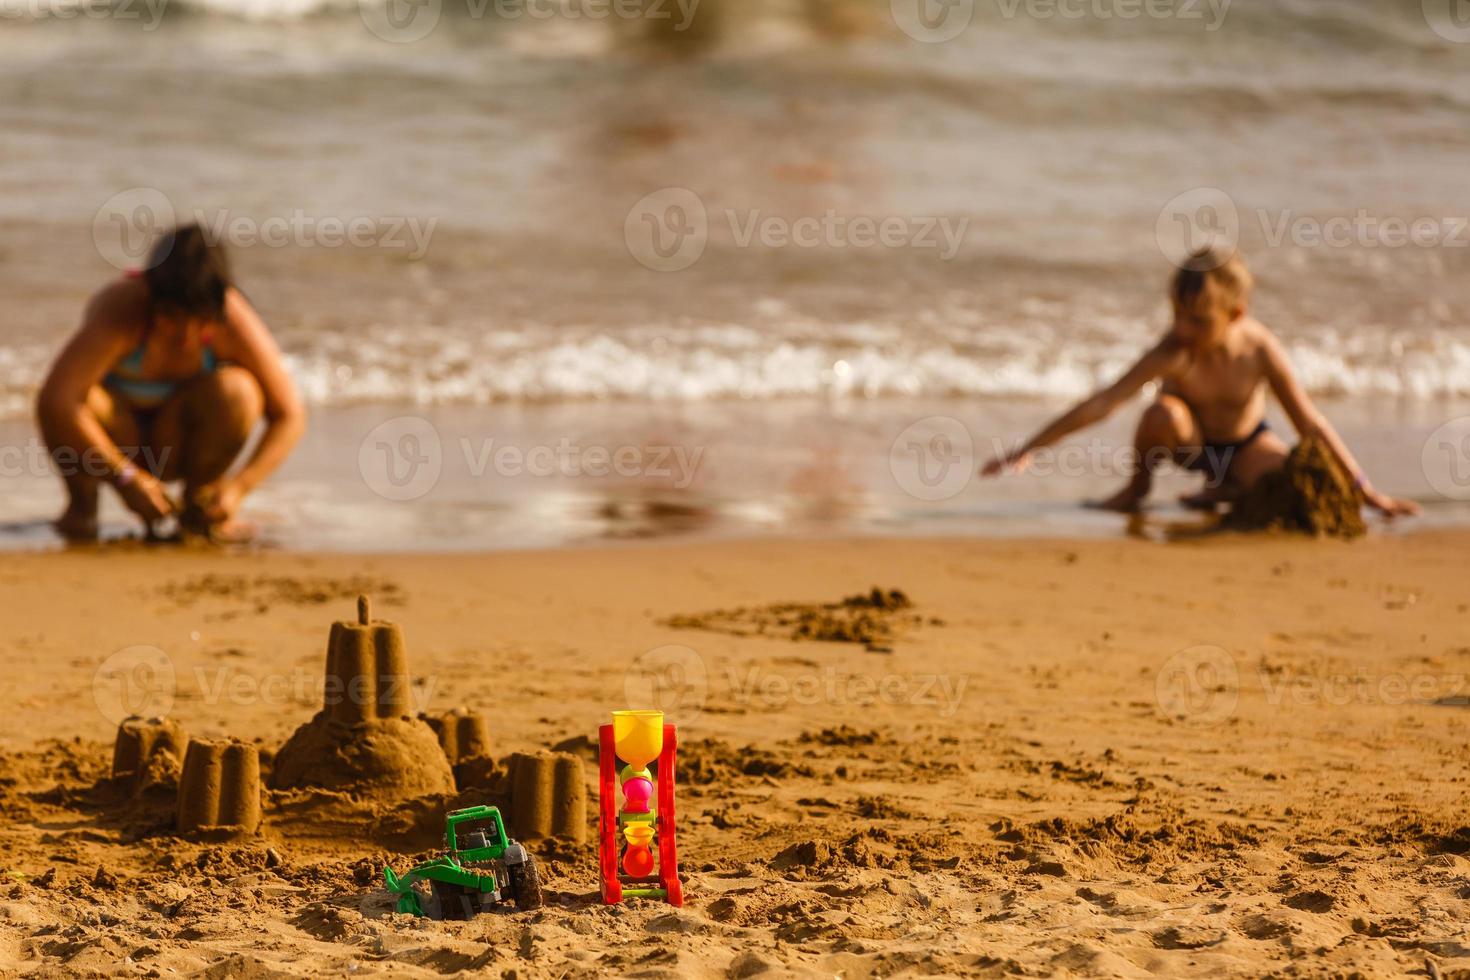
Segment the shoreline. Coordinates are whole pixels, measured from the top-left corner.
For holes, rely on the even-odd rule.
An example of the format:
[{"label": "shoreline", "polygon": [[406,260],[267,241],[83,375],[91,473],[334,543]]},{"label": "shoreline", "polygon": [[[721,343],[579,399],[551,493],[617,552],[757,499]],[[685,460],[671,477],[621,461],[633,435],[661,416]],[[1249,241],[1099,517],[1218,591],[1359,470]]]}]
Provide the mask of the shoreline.
[{"label": "shoreline", "polygon": [[[700,541],[858,536],[886,537],[1113,538],[1126,534],[1127,518],[1086,509],[1083,502],[1108,495],[1120,486],[1137,411],[1131,407],[1055,451],[1052,470],[983,481],[975,472],[994,452],[1031,432],[1058,407],[1053,402],[960,399],[837,402],[807,399],[756,403],[596,403],[420,407],[372,405],[316,411],[299,451],[247,501],[242,517],[260,525],[262,545],[300,552],[473,552],[646,539]],[[1470,404],[1410,405],[1347,400],[1323,405],[1378,487],[1425,504],[1426,514],[1403,526],[1428,530],[1470,526],[1470,491],[1457,480],[1455,462],[1432,439],[1450,420],[1470,418]],[[47,524],[61,508],[61,488],[27,420],[0,421],[0,485],[10,523],[0,526],[0,552],[45,549],[57,543]],[[1198,479],[1166,467],[1145,517],[1150,525],[1198,521],[1175,497],[1199,486]],[[103,493],[104,532],[115,536],[134,525],[112,493]],[[1291,427],[1273,412],[1267,417],[1283,432]]]}]

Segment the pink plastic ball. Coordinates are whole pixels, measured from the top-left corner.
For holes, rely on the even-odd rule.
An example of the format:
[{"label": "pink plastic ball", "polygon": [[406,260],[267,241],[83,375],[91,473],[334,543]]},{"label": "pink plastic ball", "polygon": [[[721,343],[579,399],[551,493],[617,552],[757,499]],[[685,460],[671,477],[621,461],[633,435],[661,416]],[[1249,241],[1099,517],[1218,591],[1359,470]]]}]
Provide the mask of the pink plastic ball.
[{"label": "pink plastic ball", "polygon": [[652,874],[655,862],[653,854],[647,845],[631,846],[626,850],[623,861],[623,868],[626,874],[634,878],[643,878]]},{"label": "pink plastic ball", "polygon": [[624,782],[622,787],[625,799],[624,813],[645,813],[649,812],[654,789],[652,781],[643,777],[634,777]]}]

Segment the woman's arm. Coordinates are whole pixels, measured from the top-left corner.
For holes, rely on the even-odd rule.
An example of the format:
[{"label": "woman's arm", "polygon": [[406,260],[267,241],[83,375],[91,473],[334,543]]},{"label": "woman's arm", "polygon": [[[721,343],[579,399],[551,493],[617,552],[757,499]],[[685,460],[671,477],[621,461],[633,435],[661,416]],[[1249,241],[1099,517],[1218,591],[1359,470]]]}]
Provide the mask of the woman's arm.
[{"label": "woman's arm", "polygon": [[1146,353],[1114,384],[1093,394],[1051,422],[1024,444],[1005,455],[991,460],[981,471],[985,477],[995,476],[1009,468],[1018,472],[1026,469],[1035,450],[1054,444],[1070,434],[1102,421],[1133,397],[1149,382],[1168,374],[1183,363],[1184,353],[1172,338],[1166,337]]},{"label": "woman's arm", "polygon": [[108,287],[95,296],[84,313],[82,325],[58,355],[42,385],[37,398],[37,415],[40,426],[54,457],[63,448],[77,453],[77,461],[56,461],[62,466],[104,470],[113,475],[114,483],[128,508],[150,523],[171,514],[173,507],[155,475],[136,468],[114,441],[87,404],[93,387],[100,385],[108,372],[137,342],[130,325],[130,308],[116,287]]},{"label": "woman's arm", "polygon": [[1358,463],[1331,424],[1317,409],[1301,385],[1284,350],[1275,336],[1266,331],[1262,349],[1263,369],[1274,395],[1283,407],[1301,438],[1319,437],[1328,449],[1361,490],[1367,503],[1389,517],[1419,514],[1418,504],[1379,493],[1371,485]]},{"label": "woman's arm", "polygon": [[305,431],[306,413],[295,386],[287,371],[279,348],[259,314],[240,291],[232,288],[226,294],[225,313],[230,333],[229,358],[256,378],[262,392],[266,429],[253,454],[242,469],[216,486],[201,492],[200,500],[213,520],[225,520],[232,516],[242,498],[257,487],[284,462]]}]

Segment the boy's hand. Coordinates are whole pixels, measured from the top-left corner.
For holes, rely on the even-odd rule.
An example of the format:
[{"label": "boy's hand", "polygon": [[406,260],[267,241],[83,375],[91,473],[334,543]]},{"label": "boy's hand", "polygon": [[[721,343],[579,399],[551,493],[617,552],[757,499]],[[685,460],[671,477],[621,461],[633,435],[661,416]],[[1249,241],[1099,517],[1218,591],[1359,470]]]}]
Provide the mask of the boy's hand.
[{"label": "boy's hand", "polygon": [[981,475],[987,478],[994,477],[1006,471],[1017,473],[1024,472],[1028,467],[1032,459],[1030,451],[1018,451],[993,459],[982,468]]},{"label": "boy's hand", "polygon": [[1416,516],[1422,511],[1418,504],[1412,501],[1395,498],[1375,491],[1369,494],[1365,494],[1365,500],[1367,504],[1387,517],[1392,518],[1403,516]]}]

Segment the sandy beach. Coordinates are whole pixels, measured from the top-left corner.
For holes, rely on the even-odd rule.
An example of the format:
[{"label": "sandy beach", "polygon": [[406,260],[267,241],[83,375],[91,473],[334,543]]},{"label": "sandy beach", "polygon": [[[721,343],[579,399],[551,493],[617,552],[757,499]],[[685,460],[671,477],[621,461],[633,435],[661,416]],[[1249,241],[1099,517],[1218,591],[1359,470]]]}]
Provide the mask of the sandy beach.
[{"label": "sandy beach", "polygon": [[[454,556],[345,556],[124,550],[11,556],[0,573],[9,668],[0,682],[0,847],[0,975],[258,977],[339,975],[652,976],[1424,976],[1431,960],[1446,978],[1470,969],[1464,779],[1470,664],[1462,532],[1335,543],[1283,538],[1162,545],[1138,541],[769,540]],[[268,792],[259,835],[217,844],[176,836],[166,807],[147,812],[105,802],[111,743],[125,688],[105,666],[139,645],[162,650],[173,676],[141,684],[194,737],[234,735],[272,750],[316,710],[327,629],[364,590],[407,635],[416,704],[433,711],[462,704],[487,715],[496,755],[560,745],[583,756],[590,789],[596,771],[585,741],[657,664],[679,666],[679,687],[654,690],[680,730],[680,843],[687,905],[599,903],[593,845],[545,844],[546,909],[435,923],[393,913],[380,873],[435,848],[428,822],[351,812],[341,801]],[[830,602],[877,587],[902,590],[913,604],[888,642],[795,642],[750,610],[776,603]],[[434,799],[404,804],[403,814],[444,805]]]}]

